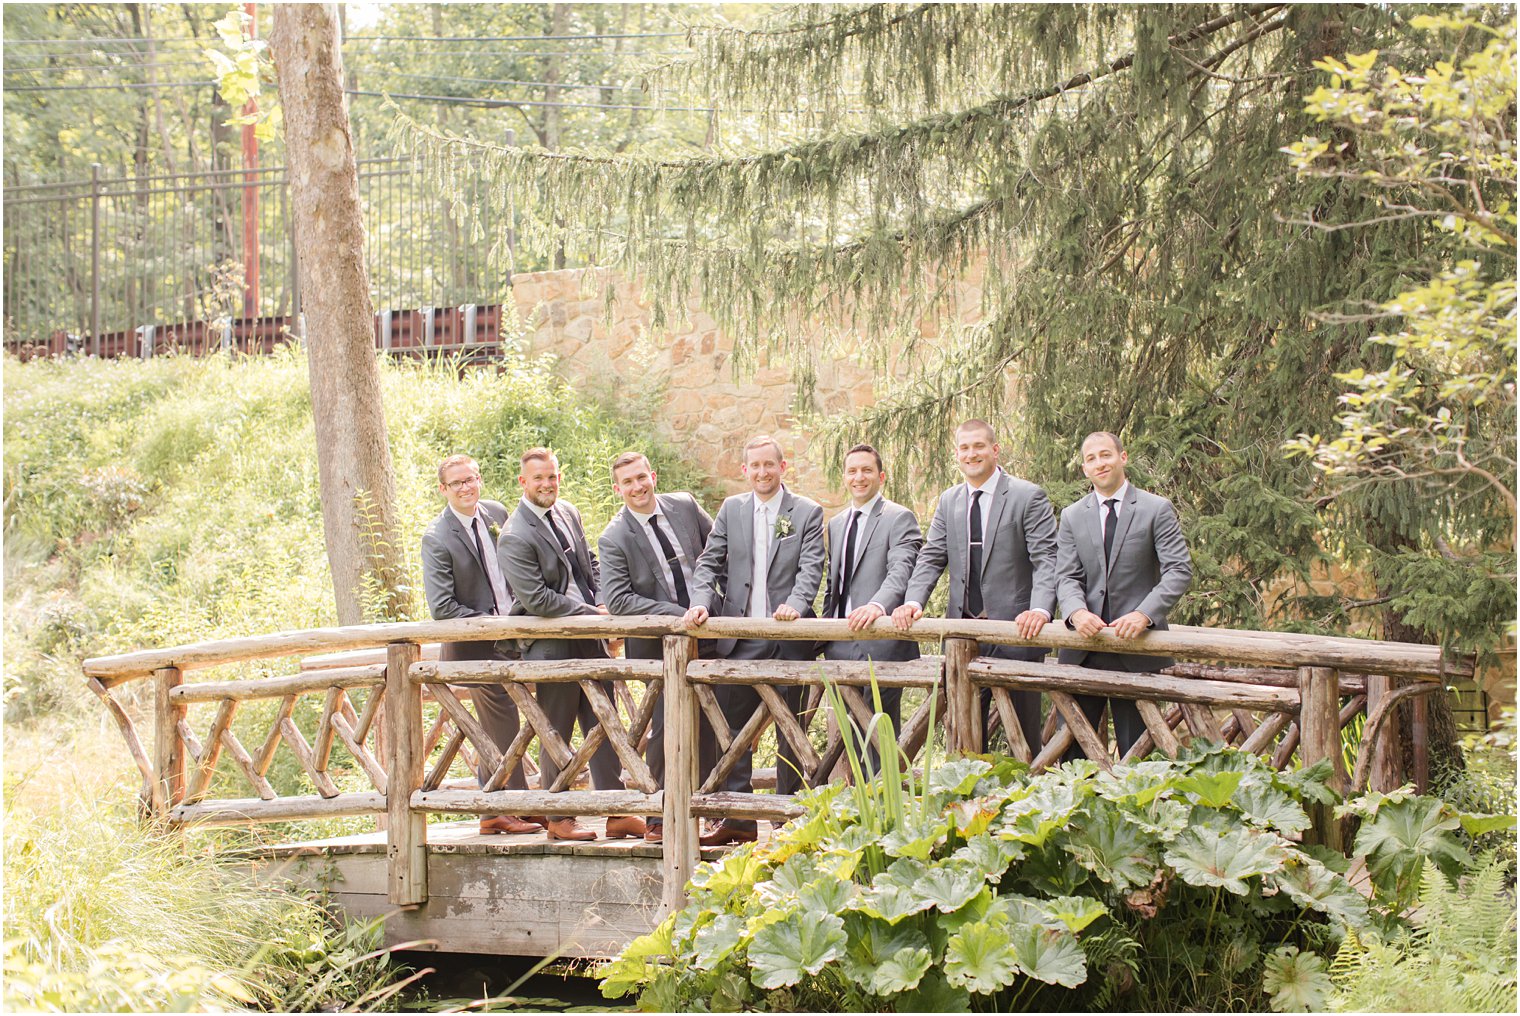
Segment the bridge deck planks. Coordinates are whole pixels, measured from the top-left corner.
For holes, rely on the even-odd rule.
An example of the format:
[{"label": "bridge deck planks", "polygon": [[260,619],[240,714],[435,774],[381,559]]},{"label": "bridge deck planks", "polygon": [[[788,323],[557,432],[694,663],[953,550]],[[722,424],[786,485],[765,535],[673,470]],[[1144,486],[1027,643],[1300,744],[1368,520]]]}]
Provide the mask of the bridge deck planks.
[{"label": "bridge deck planks", "polygon": [[[251,864],[262,877],[328,893],[331,904],[348,920],[387,916],[384,939],[388,946],[428,939],[412,948],[493,955],[607,957],[659,923],[662,887],[660,846],[628,839],[582,843],[549,842],[543,834],[479,836],[476,821],[430,823],[428,829],[428,902],[417,907],[399,908],[387,902],[386,843],[382,832],[274,845],[259,849]],[[602,834],[606,820],[592,817],[582,822]],[[720,856],[721,850],[703,849],[704,859]]]}]

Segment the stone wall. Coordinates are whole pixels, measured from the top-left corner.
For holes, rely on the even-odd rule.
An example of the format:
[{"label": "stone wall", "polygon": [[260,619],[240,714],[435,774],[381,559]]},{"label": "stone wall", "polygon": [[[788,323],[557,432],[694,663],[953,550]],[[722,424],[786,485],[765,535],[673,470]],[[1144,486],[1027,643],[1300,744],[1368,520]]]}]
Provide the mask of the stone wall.
[{"label": "stone wall", "polygon": [[[585,269],[515,275],[513,296],[524,326],[526,351],[530,356],[553,354],[564,377],[594,390],[659,388],[652,424],[661,435],[679,444],[729,493],[745,489],[740,474],[743,445],[752,434],[771,433],[781,441],[790,463],[788,485],[834,509],[844,501],[843,493],[827,482],[827,467],[813,455],[813,438],[792,412],[796,388],[785,368],[767,364],[762,353],[755,370],[736,377],[732,368],[733,336],[721,331],[697,298],[690,302],[686,321],[659,332],[651,328],[649,306],[627,280],[617,279],[612,315],[607,315],[600,277],[587,280]],[[871,405],[877,394],[871,363],[846,358],[818,364],[818,397],[824,410],[831,413]],[[974,320],[979,313],[980,289],[974,276],[956,292],[956,314],[963,320]],[[938,324],[920,321],[921,335],[938,335]]]}]

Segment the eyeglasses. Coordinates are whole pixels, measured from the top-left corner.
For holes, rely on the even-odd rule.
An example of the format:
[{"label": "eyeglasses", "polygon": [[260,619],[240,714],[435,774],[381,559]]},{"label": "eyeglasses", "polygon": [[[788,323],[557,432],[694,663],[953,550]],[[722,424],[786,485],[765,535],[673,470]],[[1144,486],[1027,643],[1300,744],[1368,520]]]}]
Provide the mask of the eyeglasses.
[{"label": "eyeglasses", "polygon": [[481,476],[477,474],[472,476],[458,480],[446,482],[444,486],[451,491],[457,491],[466,487],[477,486],[481,483]]}]

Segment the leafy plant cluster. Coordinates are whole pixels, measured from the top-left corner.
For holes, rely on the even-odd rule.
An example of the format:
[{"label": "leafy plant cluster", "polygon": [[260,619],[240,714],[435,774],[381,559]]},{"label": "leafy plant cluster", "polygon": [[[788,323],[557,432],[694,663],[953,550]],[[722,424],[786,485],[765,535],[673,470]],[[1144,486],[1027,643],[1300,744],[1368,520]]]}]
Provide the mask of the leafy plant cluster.
[{"label": "leafy plant cluster", "polygon": [[[604,991],[614,998],[637,990],[643,1010],[896,1010],[1265,1008],[1268,955],[1283,946],[1329,956],[1348,933],[1378,941],[1398,925],[1393,915],[1426,860],[1454,871],[1468,860],[1458,830],[1465,817],[1438,800],[1403,794],[1352,804],[1365,819],[1356,844],[1371,876],[1370,898],[1348,881],[1346,857],[1305,843],[1309,805],[1333,803],[1327,763],[1285,774],[1234,748],[1190,748],[1176,760],[1148,760],[1104,773],[1083,760],[1035,776],[1015,760],[972,757],[926,767],[922,790],[888,780],[822,787],[807,796],[808,811],[765,845],[743,847],[698,869],[690,886],[690,903],[604,969]],[[1294,983],[1281,953],[1274,962],[1275,988]]]}]

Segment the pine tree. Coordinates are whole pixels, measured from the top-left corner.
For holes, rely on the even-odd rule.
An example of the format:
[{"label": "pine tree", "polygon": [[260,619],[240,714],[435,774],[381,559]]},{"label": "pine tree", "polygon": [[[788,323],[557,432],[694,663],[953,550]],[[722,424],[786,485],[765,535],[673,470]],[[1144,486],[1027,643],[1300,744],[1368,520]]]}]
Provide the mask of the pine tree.
[{"label": "pine tree", "polygon": [[[1352,179],[1298,177],[1281,149],[1323,129],[1304,111],[1324,58],[1381,49],[1415,68],[1487,40],[1413,33],[1404,7],[1266,4],[801,6],[788,22],[762,31],[694,30],[692,58],[653,71],[666,88],[698,89],[729,109],[722,121],[745,140],[698,159],[512,149],[451,135],[399,118],[394,136],[417,151],[444,188],[484,176],[499,199],[539,213],[521,240],[644,278],[656,317],[679,314],[690,292],[738,339],[738,370],[762,349],[791,361],[805,395],[818,360],[847,351],[885,366],[915,364],[911,379],[856,416],[822,422],[830,458],[863,437],[887,448],[897,470],[929,486],[947,475],[946,432],[956,417],[998,418],[1014,471],[1070,495],[1080,436],[1099,428],[1126,435],[1137,480],[1178,502],[1194,550],[1196,582],[1176,618],[1205,623],[1371,631],[1491,649],[1515,612],[1514,564],[1492,550],[1512,536],[1482,491],[1434,502],[1405,488],[1376,486],[1332,495],[1308,461],[1283,454],[1286,440],[1330,430],[1345,372],[1387,364],[1365,311],[1392,297],[1444,256],[1428,221],[1380,216],[1378,202]],[[981,266],[982,322],[928,348],[907,325],[946,306],[947,281]],[[1360,569],[1369,587],[1319,593],[1314,583],[1336,566]],[[822,335],[802,325],[822,312],[838,327]],[[1491,258],[1485,270],[1514,273],[1513,253]],[[1362,230],[1324,229],[1320,224],[1372,221]],[[1492,24],[1504,19],[1498,7],[1477,13]]]}]

